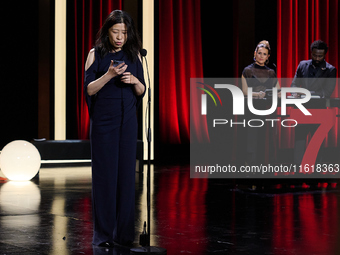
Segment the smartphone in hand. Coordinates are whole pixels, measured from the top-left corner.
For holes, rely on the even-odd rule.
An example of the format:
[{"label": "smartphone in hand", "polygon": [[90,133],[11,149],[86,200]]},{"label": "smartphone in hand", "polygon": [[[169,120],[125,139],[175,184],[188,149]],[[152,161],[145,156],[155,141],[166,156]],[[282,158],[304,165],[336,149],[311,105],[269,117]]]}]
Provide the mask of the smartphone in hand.
[{"label": "smartphone in hand", "polygon": [[121,64],[125,62],[122,60],[113,60],[113,66],[115,67],[119,65],[120,64]]}]

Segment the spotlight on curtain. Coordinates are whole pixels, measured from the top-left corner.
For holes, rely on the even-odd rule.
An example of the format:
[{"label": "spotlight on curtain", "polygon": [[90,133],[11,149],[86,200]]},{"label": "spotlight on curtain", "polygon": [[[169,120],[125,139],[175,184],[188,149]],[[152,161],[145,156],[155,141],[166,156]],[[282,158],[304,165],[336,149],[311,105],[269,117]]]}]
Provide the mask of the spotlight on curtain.
[{"label": "spotlight on curtain", "polygon": [[167,1],[159,0],[159,116],[160,138],[163,143],[178,144],[189,143],[190,139],[190,78],[203,78],[202,51],[201,38],[200,1],[194,0],[165,0]]}]

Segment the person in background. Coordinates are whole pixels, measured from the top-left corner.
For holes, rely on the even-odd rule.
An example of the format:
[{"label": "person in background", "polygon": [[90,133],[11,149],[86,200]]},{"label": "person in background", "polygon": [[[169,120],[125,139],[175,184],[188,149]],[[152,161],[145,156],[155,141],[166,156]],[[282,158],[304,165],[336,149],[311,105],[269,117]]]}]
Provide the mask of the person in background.
[{"label": "person in background", "polygon": [[[336,73],[337,71],[335,67],[325,61],[325,56],[328,51],[328,47],[326,43],[320,40],[317,40],[312,43],[310,47],[311,55],[311,59],[301,61],[298,66],[293,80],[291,86],[292,87],[301,87],[310,91],[312,95],[322,98],[330,98],[334,90],[336,83]],[[319,125],[312,124],[304,125],[303,124],[295,126],[295,135],[294,158],[294,163],[300,166],[306,147],[306,139],[308,134],[314,134]],[[297,98],[301,97],[301,93],[294,93],[293,96]]]},{"label": "person in background", "polygon": [[[266,95],[266,90],[276,88],[280,89],[280,85],[277,79],[275,71],[267,66],[269,59],[271,51],[270,46],[268,41],[262,40],[256,47],[254,53],[254,62],[243,69],[241,78],[242,84],[242,90],[244,95],[248,96],[248,88],[252,87],[253,89],[251,97],[258,99],[264,99]],[[247,127],[247,145],[246,164],[252,165],[260,163],[263,157],[258,157],[259,151],[263,151],[264,155],[264,142],[260,142],[265,139],[265,134],[259,135],[260,128],[262,132],[265,128],[251,127]],[[280,92],[278,92],[278,96],[281,96]],[[256,116],[257,120],[260,116]]]},{"label": "person in background", "polygon": [[274,88],[272,87],[280,88],[280,85],[277,80],[275,71],[267,66],[269,62],[270,52],[271,54],[270,46],[268,41],[262,40],[256,47],[254,54],[254,62],[243,69],[242,76],[241,75],[242,81],[242,90],[245,95],[248,95],[248,86],[253,88],[252,96],[255,98],[259,98],[261,99],[265,97],[265,90]]},{"label": "person in background", "polygon": [[[328,51],[328,47],[326,43],[320,40],[317,40],[312,43],[310,47],[311,55],[311,60],[304,60],[300,62],[297,68],[291,87],[300,87],[305,88],[312,92],[312,95],[316,95],[322,98],[329,98],[332,94],[334,90],[336,83],[336,79],[335,81],[337,71],[335,67],[325,61],[325,56]],[[302,95],[296,92],[294,97],[299,97]],[[310,79],[299,79],[301,78],[312,78]],[[325,78],[335,78],[333,79],[323,79]]]}]

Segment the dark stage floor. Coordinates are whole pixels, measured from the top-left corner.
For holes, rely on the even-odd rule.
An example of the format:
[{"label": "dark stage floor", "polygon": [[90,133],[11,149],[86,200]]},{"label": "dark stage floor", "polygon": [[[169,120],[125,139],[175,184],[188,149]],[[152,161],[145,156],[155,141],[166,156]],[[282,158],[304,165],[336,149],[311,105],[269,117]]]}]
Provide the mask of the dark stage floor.
[{"label": "dark stage floor", "polygon": [[[274,185],[266,181],[264,190],[261,183],[243,182],[227,180],[190,179],[188,166],[157,166],[151,179],[155,186],[152,195],[152,233],[151,244],[166,248],[170,255],[185,254],[257,254],[261,255],[268,254],[282,255],[299,254],[314,254],[331,255],[340,254],[339,234],[340,230],[340,193],[338,188],[333,185],[326,188],[302,186],[294,182],[294,188]],[[0,254],[59,254],[129,254],[129,249],[121,248],[107,249],[92,246],[91,187],[90,167],[66,167],[62,168],[41,168],[39,181],[26,183],[0,182]],[[136,173],[136,246],[146,215],[145,175]]]}]

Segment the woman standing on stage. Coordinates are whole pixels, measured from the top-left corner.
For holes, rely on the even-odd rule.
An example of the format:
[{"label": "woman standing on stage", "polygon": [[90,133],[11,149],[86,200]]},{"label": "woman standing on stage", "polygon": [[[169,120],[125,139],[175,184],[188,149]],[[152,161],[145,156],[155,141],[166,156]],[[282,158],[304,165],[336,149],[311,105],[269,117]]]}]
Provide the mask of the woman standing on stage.
[{"label": "woman standing on stage", "polygon": [[254,63],[250,64],[243,70],[242,75],[242,90],[245,95],[249,94],[248,93],[248,87],[253,87],[253,97],[261,99],[265,97],[265,89],[271,89],[274,87],[280,89],[280,85],[276,79],[276,75],[275,71],[267,66],[269,62],[270,52],[271,52],[269,42],[264,40],[257,45],[257,46],[254,52]]},{"label": "woman standing on stage", "polygon": [[[267,66],[269,61],[270,53],[270,47],[269,42],[264,40],[259,43],[256,47],[254,54],[254,62],[246,67],[244,69],[242,73],[242,90],[244,94],[249,96],[248,93],[248,87],[253,87],[252,98],[263,99],[266,95],[266,89],[271,89],[275,87],[280,90],[280,85],[276,77],[275,71]],[[246,159],[246,163],[250,165],[258,165],[264,162],[264,152],[265,139],[264,128],[252,127],[248,127],[247,132],[247,140]],[[254,116],[248,112],[248,117],[256,117],[257,120],[262,116]],[[278,97],[281,97],[281,93],[278,91]]]},{"label": "woman standing on stage", "polygon": [[108,17],[99,32],[95,47],[89,52],[85,66],[85,77],[84,88],[90,115],[90,131],[92,162],[92,202],[94,231],[92,244],[109,247],[116,243],[123,245],[130,245],[134,240],[135,180],[137,131],[136,107],[145,93],[145,85],[142,66],[139,53],[141,49],[141,42],[136,30],[132,18],[125,12],[116,9]]}]

